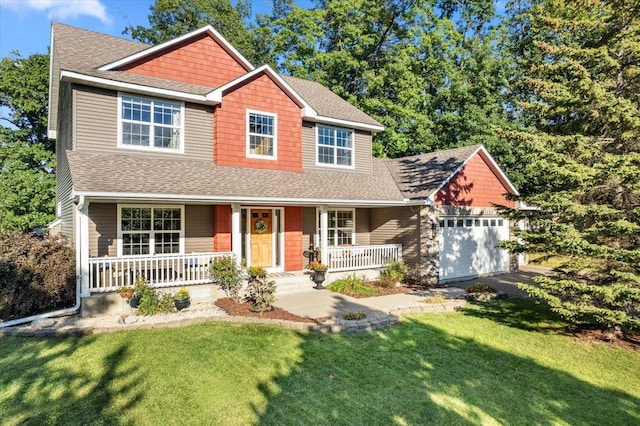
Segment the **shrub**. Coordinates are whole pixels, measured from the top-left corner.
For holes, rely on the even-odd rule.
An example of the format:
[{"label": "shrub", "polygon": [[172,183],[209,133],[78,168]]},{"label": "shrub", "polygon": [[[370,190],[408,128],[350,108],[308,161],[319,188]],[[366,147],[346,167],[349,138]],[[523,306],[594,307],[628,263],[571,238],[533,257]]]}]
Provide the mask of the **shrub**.
[{"label": "shrub", "polygon": [[240,294],[243,278],[242,271],[236,264],[233,258],[229,257],[217,258],[211,265],[209,271],[211,278],[224,290],[228,297],[237,303],[242,301]]},{"label": "shrub", "polygon": [[441,294],[436,294],[427,297],[424,299],[424,303],[431,304],[443,304],[446,302],[446,298]]},{"label": "shrub", "polygon": [[139,300],[137,311],[140,315],[154,315],[161,312],[173,312],[175,308],[172,295],[167,293],[159,294],[149,286],[146,280],[142,276],[138,276],[135,285],[135,293]]},{"label": "shrub", "polygon": [[74,251],[67,243],[63,237],[52,237],[33,234],[14,233],[0,235],[0,320],[5,321],[73,306],[75,301],[75,258]]},{"label": "shrub", "polygon": [[361,320],[365,318],[367,313],[363,312],[348,312],[343,315],[343,319],[346,320]]},{"label": "shrub", "polygon": [[470,286],[466,288],[466,292],[469,293],[497,293],[497,289],[489,284],[483,283],[478,283]]},{"label": "shrub", "polygon": [[397,261],[393,261],[387,265],[384,271],[381,275],[389,279],[394,282],[403,282],[406,274],[406,266],[403,262]]},{"label": "shrub", "polygon": [[247,289],[248,291],[248,298],[252,304],[250,310],[254,312],[264,312],[272,310],[272,305],[276,300],[274,295],[276,288],[275,281],[268,281],[263,277],[258,277],[250,283]]},{"label": "shrub", "polygon": [[336,280],[326,287],[328,290],[336,292],[351,295],[360,295],[364,296],[381,294],[381,290],[369,287],[365,283],[365,277],[358,277],[355,273],[346,277]]},{"label": "shrub", "polygon": [[388,277],[383,274],[382,273],[377,281],[373,281],[372,284],[376,286],[381,288],[385,288],[389,289],[394,288],[397,286],[397,281],[394,280]]},{"label": "shrub", "polygon": [[247,274],[251,277],[255,278],[256,277],[261,278],[266,277],[267,273],[267,271],[260,265],[252,265],[251,267],[247,268]]}]

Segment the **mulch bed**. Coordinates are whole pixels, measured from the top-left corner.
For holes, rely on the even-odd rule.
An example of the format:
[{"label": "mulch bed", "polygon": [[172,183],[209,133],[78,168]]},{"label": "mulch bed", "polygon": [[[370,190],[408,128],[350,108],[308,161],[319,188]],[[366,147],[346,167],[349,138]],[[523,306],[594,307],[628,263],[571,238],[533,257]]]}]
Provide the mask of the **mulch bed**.
[{"label": "mulch bed", "polygon": [[574,325],[569,326],[569,330],[574,336],[578,340],[591,342],[595,341],[605,343],[613,346],[635,350],[640,350],[640,335],[625,333],[615,333],[610,330],[604,330],[596,326],[582,325]]},{"label": "mulch bed", "polygon": [[250,310],[251,304],[250,302],[236,303],[229,298],[222,298],[215,301],[215,305],[226,311],[228,315],[233,316],[253,317],[300,322],[311,323],[317,323],[322,322],[325,318],[314,319],[298,316],[280,308],[274,306],[272,311],[258,313]]}]

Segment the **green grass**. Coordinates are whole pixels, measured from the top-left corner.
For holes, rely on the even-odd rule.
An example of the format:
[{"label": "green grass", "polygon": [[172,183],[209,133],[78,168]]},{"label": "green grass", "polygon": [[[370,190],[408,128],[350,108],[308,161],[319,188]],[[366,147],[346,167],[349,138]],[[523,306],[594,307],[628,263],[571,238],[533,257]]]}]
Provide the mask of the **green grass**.
[{"label": "green grass", "polygon": [[575,341],[564,333],[564,324],[530,301],[504,301],[475,305],[456,313],[411,315],[404,318],[399,326],[368,334],[329,335],[299,332],[263,325],[244,325],[212,322],[189,327],[131,331],[78,337],[48,338],[0,337],[0,424],[116,424],[307,425],[360,424],[364,425],[473,424],[538,424],[623,425],[640,424],[640,352]]}]

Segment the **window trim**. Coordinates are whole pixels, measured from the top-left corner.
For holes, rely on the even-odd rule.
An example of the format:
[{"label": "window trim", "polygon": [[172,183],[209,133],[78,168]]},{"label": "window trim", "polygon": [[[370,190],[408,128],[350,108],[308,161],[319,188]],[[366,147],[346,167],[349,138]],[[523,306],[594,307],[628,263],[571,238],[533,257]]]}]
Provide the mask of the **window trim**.
[{"label": "window trim", "polygon": [[[184,154],[184,140],[185,118],[185,106],[184,102],[168,99],[155,98],[126,92],[118,92],[117,109],[117,147],[119,148],[135,150],[168,153],[173,153]],[[147,100],[152,102],[152,110],[154,102],[166,102],[175,104],[180,106],[180,125],[179,148],[160,148],[153,146],[154,130],[154,124],[150,123],[151,130],[150,135],[150,146],[132,145],[123,143],[123,125],[122,112],[123,106],[122,101],[123,97],[129,97]]]},{"label": "window trim", "polygon": [[[327,167],[343,169],[355,169],[356,156],[355,155],[355,129],[322,124],[315,124],[315,160],[316,166],[323,167]],[[351,165],[340,165],[335,163],[337,156],[335,151],[338,149],[337,145],[333,145],[334,151],[334,163],[331,164],[319,162],[319,131],[320,127],[328,128],[330,129],[347,131],[351,133]]]},{"label": "window trim", "polygon": [[[351,245],[356,245],[357,233],[356,212],[356,208],[333,208],[331,209],[327,209],[327,215],[329,215],[332,211],[337,213],[339,211],[348,211],[352,213],[353,221]],[[318,248],[321,244],[320,240],[321,230],[321,226],[320,217],[321,209],[317,208],[316,211],[316,223],[317,221],[315,240],[315,244]],[[329,238],[327,234],[327,238],[329,242],[328,247],[340,247],[340,244],[335,244],[335,237],[333,242],[329,241]],[[327,232],[331,229],[336,230],[340,228],[332,228],[328,223]],[[337,236],[337,232],[333,235]]]},{"label": "window trim", "polygon": [[[153,209],[180,209],[181,219],[179,237],[179,253],[174,254],[185,254],[185,205],[167,205],[145,204],[117,204],[117,256],[123,256],[123,235],[121,219],[122,221],[122,208],[151,208],[152,225],[153,227]],[[154,256],[155,244],[154,230],[153,229],[149,231],[150,235],[149,243],[150,253],[142,255],[127,255],[127,257],[146,256]]]},{"label": "window trim", "polygon": [[[278,117],[277,113],[268,112],[250,109],[246,109],[245,115],[246,137],[246,157],[250,158],[266,160],[278,160]],[[257,114],[273,117],[273,155],[255,154],[251,154],[250,139],[252,135],[250,132],[250,114]],[[254,133],[253,135],[262,135],[260,134]]]}]

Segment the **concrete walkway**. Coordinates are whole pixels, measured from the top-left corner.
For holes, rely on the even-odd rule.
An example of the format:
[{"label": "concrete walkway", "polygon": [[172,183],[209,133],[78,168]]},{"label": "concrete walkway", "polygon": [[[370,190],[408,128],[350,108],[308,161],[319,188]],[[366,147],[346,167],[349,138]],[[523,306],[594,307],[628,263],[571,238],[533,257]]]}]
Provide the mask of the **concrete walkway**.
[{"label": "concrete walkway", "polygon": [[473,284],[484,283],[492,285],[500,292],[504,292],[510,297],[528,297],[527,293],[517,288],[516,283],[535,284],[534,277],[541,275],[549,275],[553,271],[549,268],[534,266],[520,266],[519,271],[514,273],[485,277],[474,278],[469,280],[447,283],[447,287],[456,287],[461,289],[465,289]]}]

